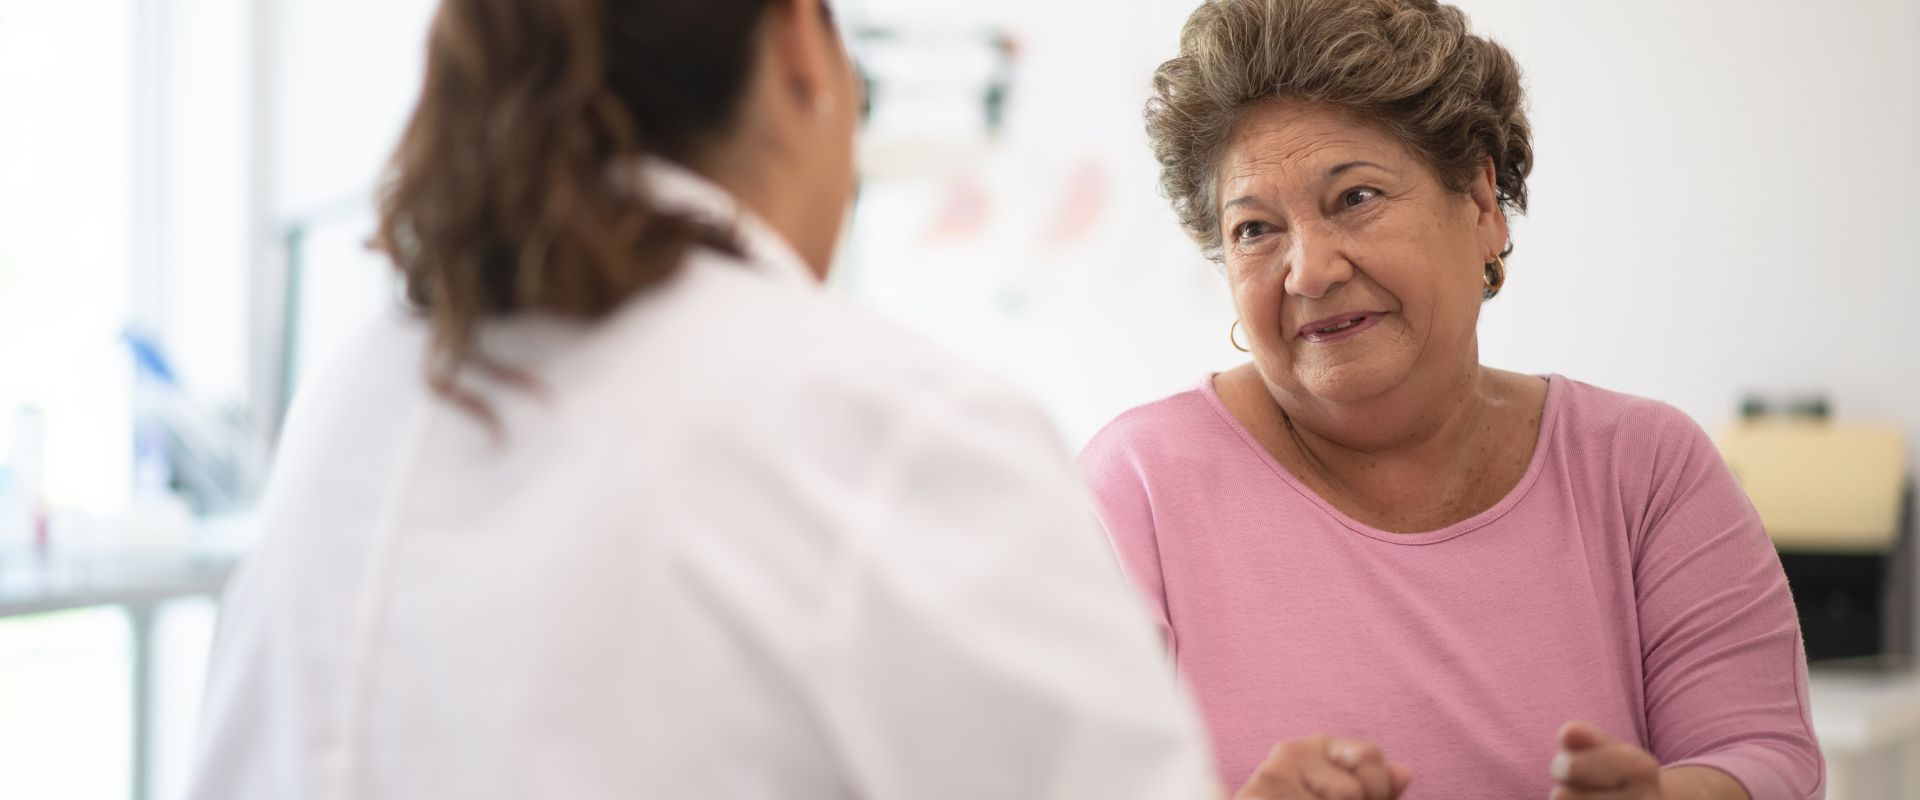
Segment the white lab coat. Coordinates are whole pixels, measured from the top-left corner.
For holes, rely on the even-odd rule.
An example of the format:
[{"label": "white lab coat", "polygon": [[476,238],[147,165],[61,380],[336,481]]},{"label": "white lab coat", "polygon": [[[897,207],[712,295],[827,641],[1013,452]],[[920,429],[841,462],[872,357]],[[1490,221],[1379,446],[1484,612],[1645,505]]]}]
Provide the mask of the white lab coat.
[{"label": "white lab coat", "polygon": [[497,324],[484,334],[489,355],[535,374],[535,392],[473,380],[504,424],[497,443],[473,416],[433,397],[423,383],[424,327],[403,314],[381,322],[301,391],[262,511],[263,538],[229,589],[211,671],[194,797],[198,800],[911,798],[918,800],[1201,798],[1213,791],[1204,739],[1134,595],[1125,587],[1074,469],[1044,418],[1014,393],[911,336],[822,293],[784,241],[694,174],[657,161],[636,169],[661,203],[735,222],[746,260],[700,250],[670,282],[595,325],[531,319]]}]

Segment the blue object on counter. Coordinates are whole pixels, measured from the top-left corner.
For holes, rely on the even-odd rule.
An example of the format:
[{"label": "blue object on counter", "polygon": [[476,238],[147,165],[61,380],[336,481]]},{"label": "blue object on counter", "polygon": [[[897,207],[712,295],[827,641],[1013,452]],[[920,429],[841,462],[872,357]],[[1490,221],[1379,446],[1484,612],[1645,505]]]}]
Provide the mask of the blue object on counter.
[{"label": "blue object on counter", "polygon": [[122,338],[130,348],[143,376],[157,379],[169,386],[178,386],[178,381],[159,345],[153,338],[143,333],[130,329],[122,333]]}]

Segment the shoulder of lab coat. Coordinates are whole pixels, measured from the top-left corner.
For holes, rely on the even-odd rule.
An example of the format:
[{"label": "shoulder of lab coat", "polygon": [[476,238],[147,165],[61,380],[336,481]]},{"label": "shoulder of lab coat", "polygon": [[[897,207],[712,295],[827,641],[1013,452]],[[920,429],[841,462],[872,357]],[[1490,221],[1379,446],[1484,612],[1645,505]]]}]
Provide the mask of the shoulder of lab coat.
[{"label": "shoulder of lab coat", "polygon": [[834,529],[837,554],[795,657],[796,674],[859,795],[874,797],[1168,798],[1205,796],[1211,778],[1204,737],[1165,663],[1153,627],[1126,586],[1081,479],[1049,420],[1021,394],[899,329],[823,300],[809,352],[833,355],[779,369],[782,400],[754,406],[751,423],[729,423],[728,447],[751,451],[759,464],[805,458],[762,477],[773,485],[756,495],[817,498],[819,516],[799,527]]},{"label": "shoulder of lab coat", "polygon": [[800,527],[839,531],[826,589],[796,654],[796,671],[858,794],[873,797],[1169,798],[1206,796],[1212,779],[1201,727],[1169,672],[1152,625],[1123,579],[1082,479],[1047,416],[1020,393],[913,335],[828,296],[817,296],[758,310],[754,318],[785,321],[796,334],[777,351],[790,361],[771,368],[719,437],[761,464],[804,458],[761,476],[774,484],[755,495],[820,498],[819,517]]}]

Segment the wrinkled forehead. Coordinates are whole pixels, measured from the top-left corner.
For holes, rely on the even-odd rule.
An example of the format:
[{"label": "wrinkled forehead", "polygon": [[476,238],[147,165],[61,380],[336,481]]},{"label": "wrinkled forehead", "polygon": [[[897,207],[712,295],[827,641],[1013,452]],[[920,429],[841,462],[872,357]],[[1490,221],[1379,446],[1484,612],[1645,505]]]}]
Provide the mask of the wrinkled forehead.
[{"label": "wrinkled forehead", "polygon": [[1247,188],[1258,184],[1298,189],[1324,181],[1335,167],[1361,161],[1399,171],[1416,159],[1408,147],[1382,125],[1345,109],[1300,101],[1268,100],[1253,104],[1241,113],[1223,144],[1214,179],[1222,196],[1231,188]]}]

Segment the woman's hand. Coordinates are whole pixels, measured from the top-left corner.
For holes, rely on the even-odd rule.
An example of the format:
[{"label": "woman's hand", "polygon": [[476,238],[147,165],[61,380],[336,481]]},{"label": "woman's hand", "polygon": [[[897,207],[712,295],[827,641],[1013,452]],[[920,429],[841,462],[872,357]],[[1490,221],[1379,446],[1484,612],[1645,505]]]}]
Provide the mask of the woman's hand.
[{"label": "woman's hand", "polygon": [[1611,738],[1589,723],[1575,721],[1564,725],[1559,734],[1561,752],[1553,762],[1552,771],[1557,786],[1551,795],[1552,800],[1751,800],[1741,784],[1729,775],[1711,767],[1685,766],[1663,770],[1655,757],[1637,746]]},{"label": "woman's hand", "polygon": [[1554,800],[1663,800],[1660,763],[1652,754],[1633,744],[1611,738],[1590,723],[1574,721],[1563,726],[1558,735],[1561,751],[1552,763],[1551,770],[1556,786],[1550,797]]},{"label": "woman's hand", "polygon": [[1411,782],[1411,772],[1403,765],[1389,764],[1378,746],[1370,742],[1319,735],[1286,741],[1276,745],[1248,782],[1234,797],[1238,800],[1396,800]]}]

